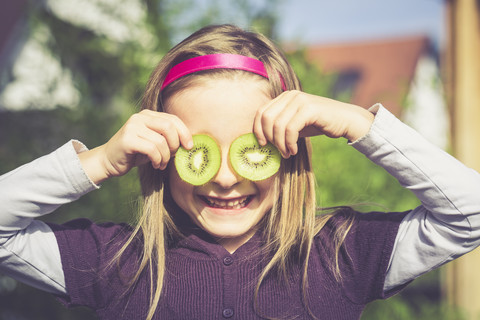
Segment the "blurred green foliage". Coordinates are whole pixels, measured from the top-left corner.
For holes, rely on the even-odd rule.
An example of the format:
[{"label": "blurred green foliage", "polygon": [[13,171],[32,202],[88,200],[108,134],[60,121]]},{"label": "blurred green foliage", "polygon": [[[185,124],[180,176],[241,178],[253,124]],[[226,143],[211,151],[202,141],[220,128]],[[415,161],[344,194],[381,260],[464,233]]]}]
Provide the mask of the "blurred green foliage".
[{"label": "blurred green foliage", "polygon": [[[32,29],[40,24],[48,26],[52,36],[48,44],[49,49],[74,76],[76,86],[81,95],[79,106],[73,110],[60,107],[50,111],[29,110],[18,112],[1,112],[0,117],[0,173],[6,172],[22,164],[53,150],[71,138],[77,138],[91,148],[104,143],[136,109],[145,82],[154,65],[182,33],[187,34],[204,25],[217,21],[217,17],[229,16],[219,0],[213,1],[203,13],[196,12],[191,0],[174,1],[149,0],[144,2],[148,9],[145,21],[140,21],[148,32],[156,36],[145,46],[135,41],[117,42],[83,27],[58,18],[50,11],[36,5],[30,13],[30,25]],[[318,185],[317,196],[319,206],[353,205],[360,210],[404,211],[419,205],[415,197],[382,169],[374,165],[348,145],[344,139],[334,140],[323,137],[312,138],[314,149],[313,161]],[[98,221],[122,221],[133,222],[133,213],[136,209],[139,193],[136,171],[132,170],[128,175],[104,182],[100,192],[92,192],[76,202],[62,207],[44,220],[60,223],[77,217],[85,217]],[[369,305],[361,319],[460,319],[459,314],[441,306],[441,302],[438,273],[432,273],[417,281],[396,297]],[[0,319],[95,319],[94,315],[86,309],[67,310],[55,302],[54,298],[0,275]],[[242,18],[243,25],[252,26],[268,36],[275,38],[276,5],[279,0],[266,0],[263,7],[253,0],[235,1],[235,8],[227,8]],[[300,49],[287,55],[301,80],[305,91],[313,94],[329,96],[336,75],[326,75],[305,60],[304,52]]]},{"label": "blurred green foliage", "polygon": [[[312,160],[317,183],[316,198],[319,207],[326,207],[348,205],[352,206],[359,211],[380,211],[395,212],[409,210],[419,205],[418,199],[408,190],[401,187],[399,183],[382,168],[378,167],[348,144],[346,139],[332,139],[322,136],[312,138],[313,154]],[[440,280],[440,271],[437,270],[421,277],[408,286],[399,294],[384,301],[377,301],[368,305],[362,316],[362,320],[382,320],[387,319],[398,320],[417,319],[462,320],[461,313],[442,303]],[[332,86],[336,78],[335,74],[326,74],[305,60],[302,49],[289,54],[289,59],[302,82],[303,91],[317,95],[330,96]],[[348,101],[349,97],[340,93],[341,100]]]}]

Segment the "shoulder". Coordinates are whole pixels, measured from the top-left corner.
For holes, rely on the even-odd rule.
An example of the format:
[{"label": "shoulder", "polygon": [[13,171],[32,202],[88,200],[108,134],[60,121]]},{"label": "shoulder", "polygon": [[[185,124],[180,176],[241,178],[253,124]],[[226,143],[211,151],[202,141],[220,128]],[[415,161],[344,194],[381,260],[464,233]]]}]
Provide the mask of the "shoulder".
[{"label": "shoulder", "polygon": [[389,213],[379,212],[371,212],[365,213],[355,212],[352,225],[349,231],[345,236],[345,247],[348,253],[352,257],[357,257],[359,261],[366,261],[382,259],[381,257],[384,256],[389,258],[397,235],[399,226],[406,214],[402,212]]},{"label": "shoulder", "polygon": [[[396,234],[399,225],[405,216],[407,212],[369,212],[365,213],[361,212],[355,212],[351,214],[354,216],[354,222],[351,230],[352,236],[367,237],[375,237],[384,236],[390,233]],[[346,214],[340,214],[337,219],[339,220],[346,219],[342,216]]]},{"label": "shoulder", "polygon": [[381,212],[359,212],[349,207],[341,207],[332,214],[328,214],[329,218],[321,230],[317,233],[316,238],[324,238],[329,239],[332,234],[344,231],[346,235],[345,239],[357,237],[377,237],[390,232],[396,233],[397,230],[400,223],[408,212],[393,212],[389,213]]},{"label": "shoulder", "polygon": [[[132,234],[132,227],[127,224],[121,224],[110,222],[100,223],[96,223],[88,219],[81,218],[70,221],[63,224],[49,224],[55,235],[63,259],[67,259],[71,261],[80,259],[85,262],[90,261],[90,263],[101,264],[106,261],[111,260],[120,249],[126,242]],[[130,247],[134,252],[137,244],[140,245],[141,239],[137,238]]]},{"label": "shoulder", "polygon": [[316,249],[314,254],[322,265],[333,275],[337,265],[340,273],[340,281],[345,296],[356,303],[364,303],[383,297],[383,283],[399,226],[406,213],[389,213],[377,212],[361,213],[345,207],[334,214],[316,236],[314,245]]},{"label": "shoulder", "polygon": [[100,241],[100,243],[112,241],[111,240],[128,237],[132,231],[132,227],[127,224],[120,224],[111,222],[97,223],[85,218],[72,220],[63,224],[48,224],[58,238],[67,238],[71,240],[86,240],[90,238]]},{"label": "shoulder", "polygon": [[68,296],[62,298],[63,302],[70,306],[82,305],[90,307],[95,310],[103,308],[115,299],[115,294],[126,289],[125,279],[129,279],[138,269],[138,264],[141,253],[141,242],[139,237],[135,238],[122,255],[120,260],[116,259],[117,255],[132,234],[132,228],[128,225],[109,222],[105,223],[95,223],[90,220],[81,218],[59,225],[49,224],[54,233],[58,243]]},{"label": "shoulder", "polygon": [[[349,255],[353,255],[357,252],[362,255],[365,254],[377,254],[379,250],[383,250],[386,247],[391,250],[400,224],[407,212],[395,212],[391,213],[379,212],[367,212],[369,213],[358,212],[348,207],[338,209],[335,213],[331,214],[329,219],[315,237],[316,244],[320,245],[324,248],[336,251],[335,247],[338,242],[342,242],[342,247],[347,250]],[[375,248],[378,250],[371,250]]]},{"label": "shoulder", "polygon": [[131,226],[127,224],[123,223],[105,222],[101,223],[97,223],[85,218],[79,218],[60,224],[49,224],[53,231],[56,232],[74,231],[76,230],[79,232],[88,230],[95,231],[103,231],[108,233],[124,231],[125,232],[131,231]]}]

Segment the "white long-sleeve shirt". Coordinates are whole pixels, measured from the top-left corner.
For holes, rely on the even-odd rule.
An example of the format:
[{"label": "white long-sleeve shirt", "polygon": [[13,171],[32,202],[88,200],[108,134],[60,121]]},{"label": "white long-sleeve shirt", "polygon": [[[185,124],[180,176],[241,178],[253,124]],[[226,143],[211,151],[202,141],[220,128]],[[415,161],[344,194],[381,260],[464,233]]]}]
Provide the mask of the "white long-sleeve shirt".
[{"label": "white long-sleeve shirt", "polygon": [[[420,135],[397,119],[379,104],[370,109],[376,116],[370,132],[351,145],[399,180],[402,185],[413,192],[423,204],[407,214],[400,226],[390,261],[384,286],[386,292],[470,251],[480,244],[480,175],[475,171],[466,167],[448,154],[424,140]],[[68,203],[97,188],[89,179],[81,167],[77,154],[87,149],[78,141],[71,141],[53,152],[0,177],[0,270],[21,281],[46,291],[58,294],[66,294],[64,277],[58,245],[52,230],[44,223],[34,219],[51,212],[63,204]]]}]

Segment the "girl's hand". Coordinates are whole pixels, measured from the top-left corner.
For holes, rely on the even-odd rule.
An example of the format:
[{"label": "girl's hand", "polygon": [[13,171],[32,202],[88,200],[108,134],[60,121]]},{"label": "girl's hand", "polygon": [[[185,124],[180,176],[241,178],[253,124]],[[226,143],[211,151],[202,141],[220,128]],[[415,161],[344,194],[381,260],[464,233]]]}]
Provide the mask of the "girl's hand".
[{"label": "girl's hand", "polygon": [[161,170],[165,169],[171,157],[181,145],[189,150],[193,145],[193,140],[190,132],[182,121],[177,117],[173,115],[149,110],[144,110],[136,114],[132,115],[119,131],[105,144],[89,151],[78,154],[85,171],[92,181],[97,184],[113,176],[120,176],[125,174],[132,168],[151,161],[153,167]]},{"label": "girl's hand", "polygon": [[333,138],[344,137],[353,142],[367,134],[374,119],[374,115],[367,110],[358,106],[294,90],[285,92],[257,111],[254,122],[254,131],[260,144],[265,145],[269,140],[276,146],[285,158],[296,154],[298,150],[297,141],[299,137],[309,137],[323,134]]}]

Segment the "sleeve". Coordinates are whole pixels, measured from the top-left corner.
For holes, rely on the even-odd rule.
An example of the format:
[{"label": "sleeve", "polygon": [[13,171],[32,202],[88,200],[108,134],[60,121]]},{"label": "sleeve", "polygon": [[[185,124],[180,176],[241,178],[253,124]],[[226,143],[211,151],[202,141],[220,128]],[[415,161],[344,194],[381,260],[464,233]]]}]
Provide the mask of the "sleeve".
[{"label": "sleeve", "polygon": [[98,187],[91,182],[85,174],[76,153],[86,150],[85,146],[77,141],[71,141],[50,154],[29,163],[1,176],[0,177],[0,270],[11,277],[45,291],[60,294],[65,294],[64,276],[61,265],[59,249],[54,235],[49,226],[42,222],[34,219],[53,211],[61,205],[75,200],[84,194]]},{"label": "sleeve", "polygon": [[418,133],[401,122],[380,105],[375,105],[372,110],[377,115],[369,133],[352,145],[374,162],[384,168],[406,188],[412,191],[423,204],[413,210],[403,219],[396,237],[385,280],[384,291],[387,292],[414,279],[419,276],[476,248],[480,243],[480,175],[475,171],[465,166],[447,153],[428,142]]},{"label": "sleeve", "polygon": [[83,170],[76,154],[85,150],[84,145],[77,141],[71,141],[50,154],[37,159],[10,172],[0,176],[0,201],[1,205],[0,226],[0,236],[6,237],[27,227],[33,219],[52,212],[60,206],[78,199],[83,195],[98,187],[91,181]]}]

